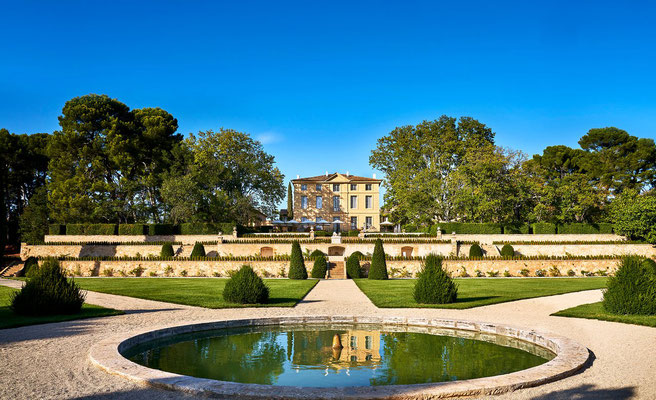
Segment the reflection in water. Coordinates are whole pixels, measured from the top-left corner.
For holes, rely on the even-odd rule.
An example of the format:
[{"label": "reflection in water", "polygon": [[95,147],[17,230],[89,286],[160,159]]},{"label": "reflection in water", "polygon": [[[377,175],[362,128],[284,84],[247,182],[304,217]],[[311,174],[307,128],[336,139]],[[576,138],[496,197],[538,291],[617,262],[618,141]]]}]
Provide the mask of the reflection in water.
[{"label": "reflection in water", "polygon": [[[206,332],[177,336],[164,341],[150,342],[129,350],[124,355],[133,361],[148,367],[181,374],[226,381],[279,385],[325,387],[428,383],[481,377],[509,373],[542,364],[554,356],[549,352],[523,342],[509,342],[507,338],[493,337],[462,337],[455,331],[440,331],[441,335],[381,329],[374,326],[327,326],[319,327],[305,326],[287,327],[250,327]],[[343,348],[333,348],[333,336],[338,334]]]}]

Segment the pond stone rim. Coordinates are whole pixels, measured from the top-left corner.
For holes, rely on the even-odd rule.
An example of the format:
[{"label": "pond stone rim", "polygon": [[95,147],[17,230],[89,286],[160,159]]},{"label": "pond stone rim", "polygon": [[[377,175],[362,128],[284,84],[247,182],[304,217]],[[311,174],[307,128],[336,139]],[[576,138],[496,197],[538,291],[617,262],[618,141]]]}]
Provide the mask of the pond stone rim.
[{"label": "pond stone rim", "polygon": [[[152,329],[113,336],[98,343],[91,348],[89,358],[92,363],[107,372],[144,385],[213,397],[236,397],[246,399],[405,399],[443,398],[500,394],[523,388],[532,387],[555,381],[573,375],[585,366],[590,356],[588,349],[571,339],[557,335],[541,333],[534,330],[493,323],[450,319],[356,316],[294,316],[288,317],[258,318],[225,320]],[[209,330],[249,326],[280,325],[306,325],[311,324],[373,324],[385,326],[403,326],[453,329],[504,336],[528,342],[547,349],[556,354],[555,358],[539,366],[507,374],[473,379],[421,384],[343,387],[321,387],[279,386],[221,381],[177,374],[149,368],[133,362],[122,356],[121,352],[138,344],[175,335]]]}]

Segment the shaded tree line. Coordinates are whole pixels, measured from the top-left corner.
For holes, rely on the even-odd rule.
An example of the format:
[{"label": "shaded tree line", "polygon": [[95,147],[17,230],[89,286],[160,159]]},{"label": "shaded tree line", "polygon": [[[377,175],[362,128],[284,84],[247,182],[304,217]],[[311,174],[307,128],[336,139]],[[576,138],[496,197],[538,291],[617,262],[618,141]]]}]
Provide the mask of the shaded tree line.
[{"label": "shaded tree line", "polygon": [[131,109],[126,105],[105,95],[90,94],[67,101],[58,120],[61,129],[50,134],[16,135],[0,129],[0,149],[2,166],[0,190],[2,219],[0,237],[6,242],[17,243],[21,240],[38,240],[47,230],[47,223],[91,223],[232,222],[247,224],[259,212],[270,215],[284,196],[283,175],[275,165],[274,157],[264,151],[262,144],[244,133],[229,129],[209,130],[185,137],[178,132],[178,122],[171,114],[160,108]]},{"label": "shaded tree line", "polygon": [[614,127],[592,129],[579,140],[580,149],[561,145],[546,147],[542,153],[529,158],[522,152],[496,146],[494,132],[484,124],[470,117],[455,118],[443,116],[434,121],[425,121],[415,126],[401,126],[378,140],[376,148],[371,152],[370,165],[385,173],[385,208],[393,222],[404,224],[430,225],[439,222],[494,222],[504,224],[543,222],[560,223],[583,222],[592,223],[612,221],[610,203],[625,192],[630,191],[640,196],[650,196],[656,177],[656,146],[652,139],[638,138]]}]

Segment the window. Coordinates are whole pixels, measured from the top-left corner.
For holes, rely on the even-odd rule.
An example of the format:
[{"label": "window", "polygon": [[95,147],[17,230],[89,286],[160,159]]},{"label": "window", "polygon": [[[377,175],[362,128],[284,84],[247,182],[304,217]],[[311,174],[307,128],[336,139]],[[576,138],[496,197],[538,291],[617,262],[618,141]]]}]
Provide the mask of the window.
[{"label": "window", "polygon": [[357,184],[350,184],[350,190],[354,191],[357,190]]},{"label": "window", "polygon": [[357,196],[351,196],[350,199],[350,208],[353,209],[357,208]]},{"label": "window", "polygon": [[350,357],[350,361],[353,362],[357,362],[357,355],[351,355]]},{"label": "window", "polygon": [[333,191],[336,192],[340,191],[340,184],[333,184]]},{"label": "window", "polygon": [[350,220],[350,229],[352,230],[356,230],[357,228],[357,217],[351,217]]},{"label": "window", "polygon": [[371,215],[366,217],[366,221],[365,223],[367,228],[371,228],[373,224]]},{"label": "window", "polygon": [[307,184],[301,184],[301,190],[306,191],[307,189]]},{"label": "window", "polygon": [[340,197],[338,196],[333,196],[333,211],[340,211]]},{"label": "window", "polygon": [[303,209],[307,209],[308,205],[308,200],[307,196],[302,196],[301,199],[301,208]]},{"label": "window", "polygon": [[370,191],[372,190],[372,184],[366,184],[365,186],[365,190]]},{"label": "window", "polygon": [[365,207],[368,209],[372,208],[372,200],[373,200],[372,196],[366,196],[365,199]]},{"label": "window", "polygon": [[372,354],[368,354],[365,356],[365,360],[367,361],[371,361],[373,357],[372,358]]},{"label": "window", "polygon": [[372,336],[365,336],[365,349],[368,350],[372,349]]},{"label": "window", "polygon": [[316,208],[318,209],[322,209],[322,196],[317,196],[316,199]]},{"label": "window", "polygon": [[320,184],[316,184],[315,188],[317,191],[321,191],[322,189],[322,185]]},{"label": "window", "polygon": [[351,336],[350,339],[350,347],[353,349],[357,349],[357,337],[355,336]]}]

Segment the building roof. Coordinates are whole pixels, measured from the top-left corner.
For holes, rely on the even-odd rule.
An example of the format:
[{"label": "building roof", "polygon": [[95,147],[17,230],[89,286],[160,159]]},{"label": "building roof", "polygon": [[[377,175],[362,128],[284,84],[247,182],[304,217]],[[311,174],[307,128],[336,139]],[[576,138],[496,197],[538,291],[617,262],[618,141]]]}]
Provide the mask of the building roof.
[{"label": "building roof", "polygon": [[292,182],[328,182],[340,175],[350,181],[369,182],[374,182],[379,183],[383,181],[380,179],[358,176],[352,175],[348,175],[335,172],[336,173],[326,174],[317,176],[301,178],[293,179]]}]

